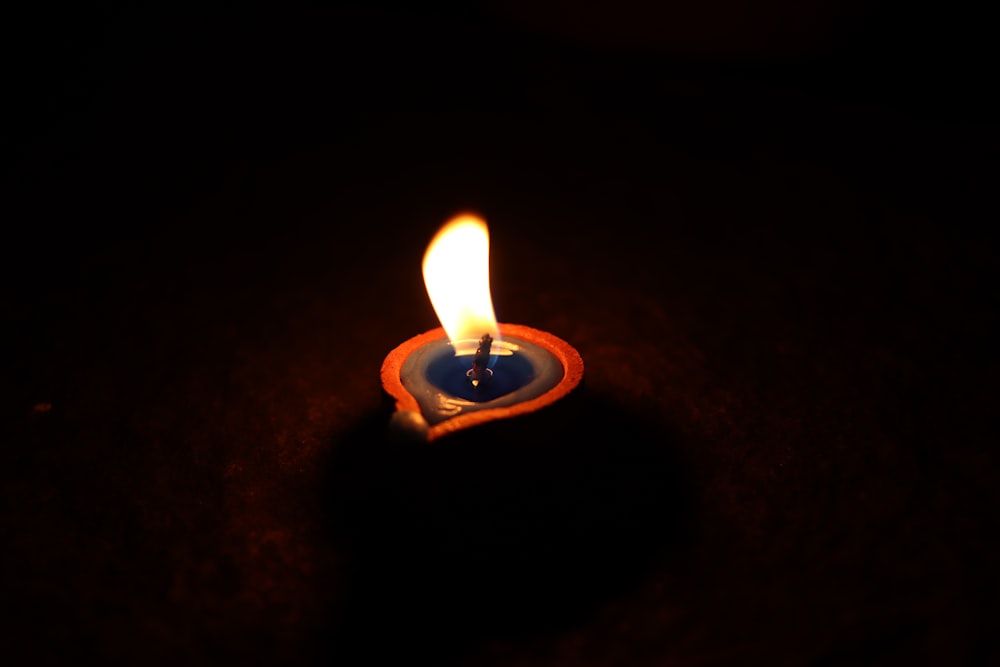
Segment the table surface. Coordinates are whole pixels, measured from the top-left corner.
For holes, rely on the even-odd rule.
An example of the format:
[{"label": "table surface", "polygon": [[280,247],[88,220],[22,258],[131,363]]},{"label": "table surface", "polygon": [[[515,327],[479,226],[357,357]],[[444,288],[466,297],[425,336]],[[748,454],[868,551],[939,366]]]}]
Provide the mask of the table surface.
[{"label": "table surface", "polygon": [[[412,21],[436,39],[452,33],[443,15],[369,14],[360,11],[326,26],[338,39],[319,40],[321,29],[283,14],[185,29],[183,13],[158,30],[129,32],[134,16],[106,24],[107,47],[51,65],[64,75],[40,115],[13,140],[3,302],[9,366],[3,377],[3,652],[45,662],[125,664],[387,664],[402,660],[441,665],[708,665],[985,664],[996,660],[996,291],[990,280],[995,259],[997,125],[981,108],[949,88],[951,104],[925,105],[936,89],[880,99],[830,80],[796,85],[796,70],[696,65],[669,56],[593,50],[484,30],[490,53],[471,45],[468,62],[443,47],[408,60],[405,48],[358,52],[358,43],[376,36],[417,44]],[[379,383],[380,363],[398,343],[438,325],[424,291],[419,265],[427,241],[448,216],[478,211],[491,225],[493,298],[499,319],[549,331],[575,346],[586,363],[582,387],[549,411],[429,446],[394,442],[386,436],[390,409]]]}]

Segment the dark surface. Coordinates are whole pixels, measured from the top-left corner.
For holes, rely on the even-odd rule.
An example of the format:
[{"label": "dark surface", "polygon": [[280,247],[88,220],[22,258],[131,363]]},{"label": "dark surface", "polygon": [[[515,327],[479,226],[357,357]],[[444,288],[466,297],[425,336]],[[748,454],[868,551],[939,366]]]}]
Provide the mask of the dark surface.
[{"label": "dark surface", "polygon": [[[559,24],[556,3],[488,9],[375,7],[121,8],[110,4],[65,10],[35,6],[12,16],[5,149],[3,448],[2,654],[20,664],[99,662],[105,664],[817,665],[996,664],[996,295],[994,274],[998,137],[985,23],[960,8],[945,14],[879,4],[801,6],[817,31],[781,32],[782,21],[746,20],[723,31],[702,11],[659,17],[663,39],[647,16],[619,14]],[[436,227],[461,208],[479,211],[491,225],[493,293],[499,319],[550,331],[577,347],[587,367],[583,387],[552,410],[423,448],[387,440],[388,408],[377,378],[384,355],[407,338],[438,325],[420,280],[420,257]]]}]

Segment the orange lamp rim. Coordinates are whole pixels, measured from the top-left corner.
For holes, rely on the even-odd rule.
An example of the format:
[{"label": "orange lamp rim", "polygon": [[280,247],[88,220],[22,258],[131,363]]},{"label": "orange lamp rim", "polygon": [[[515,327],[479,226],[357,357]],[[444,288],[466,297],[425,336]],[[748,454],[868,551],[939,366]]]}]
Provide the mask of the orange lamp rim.
[{"label": "orange lamp rim", "polygon": [[[428,428],[427,440],[431,441],[453,432],[495,420],[510,418],[534,412],[552,404],[566,396],[581,383],[584,371],[583,359],[576,349],[564,340],[550,333],[527,326],[507,323],[499,323],[500,335],[515,337],[549,351],[563,366],[563,377],[554,387],[537,397],[508,406],[492,408],[456,415]],[[408,357],[416,350],[424,345],[448,338],[442,326],[409,338],[386,355],[380,374],[383,388],[395,401],[395,410],[422,413],[416,399],[404,386],[400,377],[402,367]]]}]

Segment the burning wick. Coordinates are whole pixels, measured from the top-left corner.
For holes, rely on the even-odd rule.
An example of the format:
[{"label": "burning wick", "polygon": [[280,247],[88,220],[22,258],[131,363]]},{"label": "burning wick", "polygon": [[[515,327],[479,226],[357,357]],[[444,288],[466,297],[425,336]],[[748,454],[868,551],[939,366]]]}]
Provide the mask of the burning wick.
[{"label": "burning wick", "polygon": [[485,383],[493,374],[492,370],[488,368],[488,364],[490,356],[490,351],[493,340],[489,333],[485,333],[480,340],[473,359],[473,364],[471,369],[466,374],[470,379],[473,387],[478,387],[481,383]]}]

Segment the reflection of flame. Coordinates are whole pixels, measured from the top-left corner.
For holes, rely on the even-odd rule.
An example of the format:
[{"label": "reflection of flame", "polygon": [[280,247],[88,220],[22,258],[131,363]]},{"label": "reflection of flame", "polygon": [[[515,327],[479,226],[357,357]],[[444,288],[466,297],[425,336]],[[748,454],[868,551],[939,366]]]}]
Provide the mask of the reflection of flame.
[{"label": "reflection of flame", "polygon": [[[485,221],[475,216],[466,214],[455,217],[440,229],[430,243],[424,256],[423,265],[424,280],[431,302],[440,322],[456,350],[456,354],[474,354],[480,338],[487,333],[496,341],[501,340],[493,307],[489,281],[489,234]],[[501,353],[498,348],[493,354]]]}]

